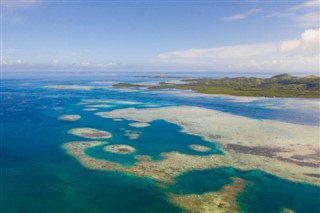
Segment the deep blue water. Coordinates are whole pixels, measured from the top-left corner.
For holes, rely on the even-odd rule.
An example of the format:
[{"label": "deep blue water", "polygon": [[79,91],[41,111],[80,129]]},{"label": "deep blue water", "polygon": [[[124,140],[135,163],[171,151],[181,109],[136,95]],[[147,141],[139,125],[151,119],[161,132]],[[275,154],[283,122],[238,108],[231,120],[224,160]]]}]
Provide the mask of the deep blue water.
[{"label": "deep blue water", "polygon": [[[185,105],[205,107],[257,119],[271,119],[294,123],[310,125],[319,125],[319,116],[314,116],[315,111],[308,109],[287,109],[266,107],[265,102],[274,106],[284,100],[272,99],[264,100],[262,105],[260,101],[244,102],[233,102],[226,98],[214,97],[200,97],[192,96],[188,97],[177,95],[176,91],[168,92],[150,92],[143,90],[115,90],[107,83],[108,89],[95,89],[87,91],[59,90],[43,88],[47,85],[61,84],[99,86],[92,81],[127,82],[138,82],[155,81],[155,79],[138,78],[126,73],[127,74],[67,75],[48,74],[44,75],[7,75],[1,81],[1,100],[0,104],[1,126],[1,166],[2,170],[1,179],[2,183],[1,194],[1,212],[129,212],[173,212],[181,212],[178,208],[168,202],[163,189],[159,189],[152,180],[139,178],[114,172],[104,172],[85,169],[74,159],[66,154],[60,147],[65,142],[81,140],[85,139],[68,134],[68,129],[80,127],[88,127],[106,130],[112,132],[113,138],[106,140],[111,144],[131,144],[137,149],[137,154],[149,154],[155,161],[160,159],[159,153],[169,151],[178,151],[189,154],[202,155],[208,154],[193,151],[188,148],[189,143],[210,146],[213,154],[222,154],[214,144],[206,142],[202,138],[182,133],[179,127],[161,120],[153,121],[149,127],[143,128],[134,128],[129,126],[130,121],[115,122],[111,119],[104,119],[93,114],[97,112],[129,107],[144,108],[144,103],[165,106]],[[266,208],[265,212],[276,212],[281,207],[289,207],[294,209],[298,212],[317,212],[320,205],[314,202],[319,197],[319,188],[313,186],[288,182],[259,172],[241,172],[230,169],[196,172],[190,176],[183,176],[171,190],[176,190],[182,193],[199,193],[210,190],[217,190],[223,185],[228,183],[230,177],[237,176],[255,182],[254,187],[248,186],[239,199],[241,206],[245,212],[263,212],[260,208]],[[83,99],[112,99],[142,102],[136,105],[114,104],[113,108],[101,108],[97,111],[83,111],[83,105],[77,105]],[[112,160],[128,165],[134,162],[133,155],[123,156],[101,152],[100,148],[87,149],[87,154],[95,157]],[[83,117],[77,122],[68,122],[57,120],[58,116],[69,113],[79,114]],[[138,131],[142,135],[138,140],[131,140],[125,137],[123,129]],[[206,184],[203,178],[207,176],[218,179],[214,185]]]}]

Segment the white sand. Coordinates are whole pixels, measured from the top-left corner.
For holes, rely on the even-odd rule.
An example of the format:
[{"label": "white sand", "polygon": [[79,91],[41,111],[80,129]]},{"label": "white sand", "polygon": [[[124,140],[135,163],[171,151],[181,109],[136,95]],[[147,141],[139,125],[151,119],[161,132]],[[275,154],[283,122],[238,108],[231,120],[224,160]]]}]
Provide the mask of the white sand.
[{"label": "white sand", "polygon": [[132,127],[141,128],[150,126],[150,124],[143,122],[137,122],[133,123],[128,124]]},{"label": "white sand", "polygon": [[68,121],[76,121],[80,119],[81,117],[80,115],[70,114],[66,115],[63,115],[58,118],[59,120]]}]

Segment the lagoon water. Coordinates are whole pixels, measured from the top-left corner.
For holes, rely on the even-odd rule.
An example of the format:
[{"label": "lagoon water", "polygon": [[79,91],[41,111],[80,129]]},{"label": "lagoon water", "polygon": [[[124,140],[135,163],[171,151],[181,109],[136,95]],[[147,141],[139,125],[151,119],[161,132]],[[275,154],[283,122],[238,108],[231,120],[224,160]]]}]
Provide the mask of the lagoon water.
[{"label": "lagoon water", "polygon": [[[296,183],[274,177],[260,171],[241,172],[231,168],[214,169],[202,171],[192,171],[177,177],[177,183],[165,189],[160,187],[152,179],[135,177],[117,172],[96,171],[85,168],[61,148],[62,144],[72,141],[86,141],[86,139],[68,134],[68,129],[84,127],[95,128],[108,131],[112,134],[112,138],[106,140],[110,144],[126,144],[135,147],[137,152],[127,155],[121,155],[108,153],[97,147],[86,150],[86,154],[95,158],[111,160],[129,166],[135,162],[134,155],[148,155],[154,160],[161,160],[160,152],[174,151],[194,155],[223,154],[218,147],[200,137],[183,133],[180,127],[162,120],[151,122],[149,127],[137,128],[129,126],[130,121],[116,121],[99,117],[93,113],[129,107],[144,108],[160,106],[175,106],[184,105],[204,107],[256,119],[268,119],[307,125],[319,125],[319,117],[314,115],[319,112],[319,107],[309,100],[300,100],[305,104],[297,106],[294,99],[279,99],[275,98],[246,100],[222,96],[206,96],[194,94],[190,91],[149,91],[145,89],[115,89],[110,86],[117,82],[141,82],[156,83],[160,81],[170,81],[174,79],[152,79],[136,77],[140,73],[78,74],[58,74],[50,73],[38,75],[33,73],[11,73],[3,75],[1,82],[1,158],[2,175],[1,204],[0,212],[12,213],[24,212],[143,212],[181,212],[182,210],[171,203],[166,196],[167,191],[181,194],[192,193],[198,194],[210,191],[216,191],[229,182],[231,177],[239,177],[250,182],[237,199],[242,212],[280,212],[282,208],[289,208],[297,212],[315,213],[320,211],[320,187],[308,184]],[[95,111],[84,111],[85,105],[80,103],[85,99],[109,99],[136,102],[132,103],[113,102],[109,108],[99,108]],[[49,85],[88,85],[92,90],[64,90],[45,88]],[[74,122],[63,121],[56,119],[63,114],[81,114],[81,119]],[[210,147],[211,151],[207,153],[196,152],[188,147],[191,143]],[[130,139],[124,135],[126,130],[139,134],[139,140]],[[179,74],[179,75],[192,77],[191,73]],[[209,74],[214,77],[221,77],[222,74]],[[203,73],[204,78],[208,74]]]}]

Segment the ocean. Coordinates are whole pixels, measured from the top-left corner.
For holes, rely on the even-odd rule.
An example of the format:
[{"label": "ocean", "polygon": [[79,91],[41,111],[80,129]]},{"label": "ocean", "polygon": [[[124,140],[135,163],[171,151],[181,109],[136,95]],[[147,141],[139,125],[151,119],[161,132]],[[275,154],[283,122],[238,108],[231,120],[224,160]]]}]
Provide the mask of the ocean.
[{"label": "ocean", "polygon": [[[0,211],[5,213],[88,212],[92,213],[109,212],[182,212],[182,209],[170,202],[166,193],[189,194],[199,194],[211,191],[217,191],[230,182],[232,177],[238,177],[248,182],[244,190],[236,197],[241,212],[252,213],[281,212],[284,207],[300,213],[320,213],[320,186],[304,183],[296,183],[276,177],[259,170],[251,171],[242,171],[229,167],[214,169],[189,171],[177,177],[175,183],[166,188],[160,187],[156,180],[144,178],[115,171],[101,171],[85,168],[74,158],[69,155],[61,148],[62,144],[72,141],[86,141],[86,139],[67,133],[72,128],[87,127],[106,130],[112,134],[112,138],[106,140],[111,144],[124,144],[133,146],[137,150],[135,154],[151,156],[151,160],[159,161],[163,158],[161,153],[175,151],[190,155],[224,155],[219,147],[199,136],[187,134],[177,125],[161,120],[152,121],[149,127],[141,128],[133,128],[128,125],[131,121],[124,120],[118,121],[98,117],[94,113],[127,108],[147,108],[173,106],[194,106],[211,109],[260,120],[264,119],[311,126],[319,126],[319,104],[319,100],[269,98],[245,99],[223,96],[198,95],[191,91],[132,89],[115,89],[111,85],[118,82],[155,84],[161,81],[178,81],[185,77],[222,77],[226,73],[177,73],[173,74],[183,78],[148,78],[142,77],[146,73],[20,73],[2,73],[1,86],[1,207]],[[103,160],[109,160],[131,167],[136,161],[133,155],[121,155],[102,151],[101,147],[94,147],[86,150],[86,155]],[[86,106],[83,101],[96,99],[105,100],[115,100],[110,108],[98,107],[93,111],[85,111],[84,108],[95,108]],[[66,90],[47,88],[54,85],[74,85],[87,86],[86,90]],[[73,122],[62,121],[57,118],[65,114],[76,114],[81,116],[81,120]],[[188,148],[192,143],[210,147],[210,152],[201,153]],[[125,135],[126,130],[140,135],[139,140],[130,140]]]}]

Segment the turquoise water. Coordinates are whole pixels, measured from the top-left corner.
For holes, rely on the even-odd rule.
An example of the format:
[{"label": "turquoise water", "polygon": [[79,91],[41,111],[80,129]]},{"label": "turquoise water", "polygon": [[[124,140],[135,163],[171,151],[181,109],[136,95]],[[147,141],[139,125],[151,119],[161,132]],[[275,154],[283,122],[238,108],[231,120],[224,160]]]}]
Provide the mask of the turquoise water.
[{"label": "turquoise water", "polygon": [[[221,153],[214,144],[203,140],[199,137],[180,132],[181,128],[177,125],[166,122],[162,120],[153,121],[149,127],[139,128],[130,127],[128,124],[133,122],[123,121],[119,122],[109,121],[109,126],[105,120],[107,120],[102,118],[103,121],[99,122],[105,124],[99,128],[102,129],[106,129],[114,133],[112,138],[107,140],[108,144],[122,144],[129,145],[135,148],[135,152],[129,155],[114,154],[103,151],[102,146],[87,149],[86,153],[90,156],[97,158],[109,160],[124,164],[125,165],[130,165],[135,162],[134,155],[149,155],[152,160],[160,160],[163,158],[159,155],[164,152],[177,151],[187,154],[196,155],[223,154]],[[192,144],[204,145],[211,148],[211,151],[202,153],[200,152],[194,151],[187,146]],[[139,131],[140,137],[135,140],[130,139],[124,135],[123,127],[127,130]]]},{"label": "turquoise water", "polygon": [[[115,82],[136,82],[148,80],[136,78],[132,75],[111,75],[88,78],[70,78],[55,76],[38,77],[33,76],[26,79],[22,77],[8,78],[1,81],[1,100],[0,104],[1,126],[1,166],[2,170],[1,207],[0,212],[10,213],[27,212],[132,212],[180,212],[180,209],[170,203],[165,196],[166,190],[158,188],[155,182],[149,179],[139,178],[114,172],[95,171],[84,168],[73,158],[67,155],[61,148],[62,144],[71,141],[87,140],[86,139],[68,134],[70,128],[87,127],[110,131],[113,137],[106,140],[111,144],[127,144],[137,148],[136,154],[148,154],[155,160],[161,160],[160,153],[174,151],[195,155],[205,155],[209,153],[199,153],[188,148],[188,144],[198,144],[208,146],[212,148],[211,154],[222,154],[215,145],[204,140],[200,137],[182,133],[179,126],[160,120],[153,121],[150,126],[145,128],[135,128],[128,125],[131,121],[125,121],[117,122],[94,115],[95,112],[104,111],[127,107],[146,108],[145,104],[157,104],[161,106],[191,105],[214,109],[258,119],[266,119],[283,120],[287,122],[311,125],[318,125],[319,121],[312,110],[304,109],[299,110],[270,108],[265,107],[256,102],[237,103],[221,98],[182,97],[167,93],[149,93],[145,91],[124,91],[111,89],[99,89],[88,91],[56,90],[42,88],[46,85],[63,84],[94,85],[90,81],[102,80],[104,79]],[[292,208],[298,212],[319,212],[319,204],[315,201],[319,198],[319,187],[294,183],[276,178],[260,172],[242,172],[227,168],[219,170],[200,171],[180,176],[176,185],[167,190],[179,193],[199,193],[218,190],[224,185],[229,183],[231,177],[236,176],[252,182],[238,199],[243,212],[278,212],[280,208],[285,207]],[[83,99],[112,99],[141,102],[141,104],[132,105],[114,104],[114,108],[107,108],[92,112],[83,111],[84,106],[78,104]],[[135,162],[133,155],[125,155],[109,154],[98,148],[87,149],[87,154],[99,158],[112,160],[126,165],[130,165]],[[57,120],[58,116],[70,113],[83,116],[78,122],[68,122]],[[124,136],[124,130],[138,131],[141,137],[135,141]],[[271,99],[270,104],[277,104]],[[205,181],[212,178],[216,181]]]},{"label": "turquoise water", "polygon": [[241,193],[238,198],[242,212],[257,212],[261,213],[280,212],[282,208],[289,208],[297,212],[306,212],[315,213],[320,212],[320,207],[319,203],[320,195],[319,187],[307,184],[300,184],[288,181],[272,176],[260,171],[241,171],[231,168],[223,168],[200,171],[192,171],[184,174],[176,178],[177,183],[169,188],[169,191],[179,194],[200,194],[211,191],[219,191],[224,185],[232,183],[231,177],[238,177],[246,181],[246,186],[244,192]]}]

